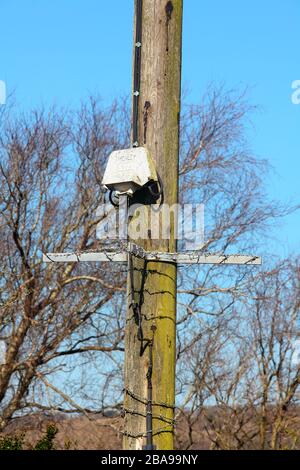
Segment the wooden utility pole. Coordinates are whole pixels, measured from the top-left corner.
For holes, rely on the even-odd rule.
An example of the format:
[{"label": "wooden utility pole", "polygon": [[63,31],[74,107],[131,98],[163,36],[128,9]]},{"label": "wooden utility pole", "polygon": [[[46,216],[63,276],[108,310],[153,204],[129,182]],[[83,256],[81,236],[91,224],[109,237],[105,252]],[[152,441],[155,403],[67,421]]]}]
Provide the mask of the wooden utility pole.
[{"label": "wooden utility pole", "polygon": [[[144,341],[141,345],[138,321],[132,307],[130,278],[128,284],[128,304],[126,322],[125,357],[125,391],[124,408],[125,412],[124,449],[140,449],[146,444],[146,415],[151,413],[153,441],[157,449],[173,449],[174,426],[175,382],[176,314],[176,263],[148,262],[145,268],[141,260],[133,259],[134,295],[137,303],[141,304],[141,316]],[[182,32],[182,14],[183,0],[145,0],[141,2],[135,1],[135,20],[139,7],[141,18],[141,44],[134,45],[136,54],[136,47],[140,47],[140,85],[137,110],[137,140],[134,144],[147,147],[154,160],[164,188],[164,203],[171,205],[178,202],[178,169],[181,68]],[[148,251],[176,252],[175,228],[171,225],[171,235],[169,240],[152,240],[149,232],[147,240],[140,240],[139,244]],[[151,411],[149,407],[149,391],[151,403]]]},{"label": "wooden utility pole", "polygon": [[[99,252],[49,253],[43,255],[44,262],[128,262],[128,283],[125,337],[124,436],[123,448],[135,450],[142,449],[172,450],[174,438],[176,332],[176,264],[261,265],[261,258],[255,255],[213,254],[200,250],[178,253],[176,249],[175,221],[170,220],[170,236],[166,241],[160,237],[154,241],[146,221],[140,231],[144,234],[137,244],[130,240],[130,229],[137,220],[136,214],[129,214],[129,238],[121,251],[108,250]],[[132,137],[134,147],[146,147],[155,161],[157,171],[160,177],[157,187],[164,190],[164,201],[169,207],[178,202],[178,169],[182,28],[182,0],[135,0],[136,32],[134,50],[133,130]],[[128,183],[127,169],[123,168],[121,182],[119,171],[112,187],[117,191],[116,183]],[[132,161],[133,148],[121,151],[126,163]],[[127,199],[122,188],[118,198]],[[118,159],[117,166],[124,164],[123,160]]]}]

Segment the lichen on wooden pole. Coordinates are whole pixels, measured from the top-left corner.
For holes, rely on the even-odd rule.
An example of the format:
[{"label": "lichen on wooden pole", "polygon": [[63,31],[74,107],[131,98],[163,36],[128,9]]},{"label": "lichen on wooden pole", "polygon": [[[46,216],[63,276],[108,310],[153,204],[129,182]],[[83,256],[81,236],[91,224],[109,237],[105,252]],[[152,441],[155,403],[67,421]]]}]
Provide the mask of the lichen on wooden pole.
[{"label": "lichen on wooden pole", "polygon": [[[149,348],[146,343],[153,337],[152,402],[153,442],[158,450],[173,449],[174,441],[175,368],[176,346],[176,265],[171,263],[148,262],[146,268],[146,277],[143,278],[143,264],[141,260],[133,259],[134,294],[137,304],[140,300],[139,291],[142,290],[141,314],[145,349],[141,355],[141,344],[137,319],[132,308],[131,283],[128,278],[128,304],[126,320],[125,345],[125,385],[124,408],[125,414],[123,448],[128,449],[142,449],[146,442],[146,418],[147,410],[149,362]],[[178,169],[181,68],[182,33],[182,14],[183,0],[142,0],[142,26],[140,88],[138,111],[138,143],[149,150],[154,160],[164,188],[164,202],[170,206],[178,202]],[[175,228],[171,225],[171,235],[169,240],[152,240],[150,232],[147,239],[138,242],[148,251],[176,251]]]}]

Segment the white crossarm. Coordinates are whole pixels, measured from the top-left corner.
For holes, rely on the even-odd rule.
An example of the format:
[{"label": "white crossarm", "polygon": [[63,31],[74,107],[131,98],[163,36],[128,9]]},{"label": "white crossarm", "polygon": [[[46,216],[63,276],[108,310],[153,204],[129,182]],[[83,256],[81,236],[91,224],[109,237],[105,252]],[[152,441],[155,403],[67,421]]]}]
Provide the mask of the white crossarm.
[{"label": "white crossarm", "polygon": [[75,262],[127,262],[127,252],[113,252],[109,253],[105,252],[81,252],[79,253],[51,253],[43,254],[43,262],[49,263],[52,262],[58,263]]},{"label": "white crossarm", "polygon": [[192,252],[173,253],[163,252],[147,252],[137,245],[130,243],[127,251],[113,252],[92,252],[70,253],[49,253],[43,255],[43,262],[118,262],[125,263],[128,258],[128,252],[139,258],[145,259],[148,261],[153,261],[175,263],[182,265],[187,264],[211,264],[220,265],[224,264],[229,265],[260,265],[262,261],[260,257],[251,255],[242,255],[238,254],[234,255],[213,254],[194,251]]}]

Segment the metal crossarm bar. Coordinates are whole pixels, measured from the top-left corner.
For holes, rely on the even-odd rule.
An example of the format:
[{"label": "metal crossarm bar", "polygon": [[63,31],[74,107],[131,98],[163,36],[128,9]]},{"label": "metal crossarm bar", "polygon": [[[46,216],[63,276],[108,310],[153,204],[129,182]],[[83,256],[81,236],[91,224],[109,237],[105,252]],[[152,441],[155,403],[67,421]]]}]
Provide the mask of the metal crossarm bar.
[{"label": "metal crossarm bar", "polygon": [[136,257],[151,261],[174,263],[181,265],[184,264],[189,264],[242,265],[261,265],[262,262],[261,257],[252,255],[231,254],[214,254],[197,251],[176,253],[162,252],[148,252],[144,250],[139,246],[130,242],[124,251],[116,252],[111,252],[107,251],[103,252],[53,253],[48,253],[43,255],[43,262],[117,262],[126,263],[128,259],[128,253],[132,253]]}]

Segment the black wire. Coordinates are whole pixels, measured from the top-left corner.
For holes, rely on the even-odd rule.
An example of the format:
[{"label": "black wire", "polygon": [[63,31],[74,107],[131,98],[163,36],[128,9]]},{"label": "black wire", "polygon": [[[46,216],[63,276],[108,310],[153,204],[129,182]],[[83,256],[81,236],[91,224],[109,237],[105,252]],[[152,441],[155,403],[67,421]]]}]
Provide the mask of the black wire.
[{"label": "black wire", "polygon": [[142,16],[143,0],[136,0],[136,15],[135,38],[135,46],[134,69],[134,82],[133,89],[134,87],[133,106],[133,120],[132,139],[133,145],[138,145],[138,115],[139,99],[141,76],[141,52],[142,30]]},{"label": "black wire", "polygon": [[159,206],[159,208],[163,205],[164,201],[164,191],[163,184],[162,180],[160,176],[157,171],[158,184],[159,188],[159,189],[157,192],[152,189],[151,185],[149,185],[148,189],[151,195],[156,199],[160,197],[161,198]]},{"label": "black wire", "polygon": [[[143,342],[143,338],[142,321],[141,315],[140,302],[136,302],[135,299],[134,275],[134,270],[132,258],[132,254],[130,252],[129,255],[129,267],[130,279],[131,301],[131,305],[130,305],[133,310],[134,315],[136,323],[138,324],[138,331],[137,336],[139,341]],[[140,290],[140,294],[141,296],[141,292]]]},{"label": "black wire", "polygon": [[[132,143],[134,146],[138,145],[138,117],[139,99],[141,76],[141,52],[142,30],[142,18],[143,0],[136,0],[136,13],[135,36],[135,45],[134,66],[133,75],[134,73],[133,93],[133,118],[132,139]],[[141,286],[139,303],[135,301],[134,276],[134,271],[132,259],[132,255],[129,253],[129,265],[131,289],[131,307],[132,307],[136,322],[138,323],[138,338],[141,343],[141,350],[142,352],[144,339],[143,336],[141,309],[142,299],[142,291],[143,285]],[[144,284],[143,279],[141,284]]]},{"label": "black wire", "polygon": [[[148,387],[147,414],[146,423],[147,442],[146,449],[156,449],[153,445],[152,416],[152,359],[153,353],[152,349],[153,343],[153,338],[145,343],[142,325],[142,315],[141,310],[144,299],[143,294],[147,273],[146,269],[147,261],[145,260],[143,269],[141,285],[139,292],[139,301],[135,302],[134,275],[134,270],[131,253],[129,253],[129,265],[131,289],[131,305],[135,319],[138,325],[137,339],[141,342],[140,357],[142,355],[149,344],[149,366],[147,375]],[[141,55],[142,33],[142,18],[143,0],[136,0],[136,15],[135,38],[134,74],[133,95],[133,103],[132,146],[139,146],[138,137],[139,130],[138,125],[138,117],[141,77]],[[163,186],[161,180],[159,180],[159,192],[163,200]]]},{"label": "black wire", "polygon": [[146,431],[147,435],[146,440],[146,444],[145,448],[149,450],[155,450],[155,446],[153,444],[153,388],[152,383],[153,361],[153,355],[154,335],[156,328],[153,324],[151,328],[152,332],[152,338],[149,344],[149,365],[147,375],[147,390],[148,394],[147,399],[146,424]]},{"label": "black wire", "polygon": [[143,293],[147,275],[147,260],[144,260],[144,264],[142,274],[141,286],[139,290],[139,299],[137,303],[135,299],[134,274],[134,268],[132,259],[132,255],[133,254],[129,253],[129,267],[130,279],[131,301],[131,305],[130,305],[133,310],[135,320],[138,326],[137,337],[141,344],[140,352],[140,356],[142,356],[146,348],[150,341],[144,339],[142,324],[142,315],[141,311],[143,302],[144,302],[144,298]]},{"label": "black wire", "polygon": [[[117,202],[113,199],[114,195],[114,191],[112,190],[110,190],[109,195],[109,200],[111,204],[115,207],[118,207],[119,206],[119,202]],[[118,197],[115,196],[117,200],[118,200]]]}]

